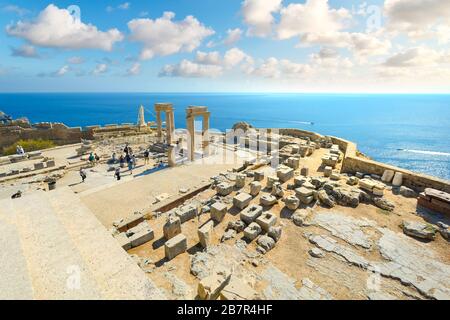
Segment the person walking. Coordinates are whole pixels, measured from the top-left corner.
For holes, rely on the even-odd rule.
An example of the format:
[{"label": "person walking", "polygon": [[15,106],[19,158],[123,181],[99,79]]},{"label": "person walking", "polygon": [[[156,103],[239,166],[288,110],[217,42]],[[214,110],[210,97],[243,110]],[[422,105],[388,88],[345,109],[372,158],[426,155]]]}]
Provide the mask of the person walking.
[{"label": "person walking", "polygon": [[129,170],[131,175],[133,174],[133,170],[132,172],[134,164],[133,163],[133,158],[131,157],[129,157],[128,164],[128,170]]},{"label": "person walking", "polygon": [[100,158],[97,154],[96,152],[94,155],[95,159],[95,163],[98,164],[100,160]]},{"label": "person walking", "polygon": [[137,159],[135,155],[133,154],[131,158],[132,160],[133,168],[136,168],[137,164]]},{"label": "person walking", "polygon": [[123,155],[121,155],[119,160],[120,166],[120,168],[124,168],[125,166],[125,157],[124,159]]},{"label": "person walking", "polygon": [[95,164],[95,157],[93,153],[91,152],[89,156],[89,159],[88,159],[90,163],[90,164],[94,166]]},{"label": "person walking", "polygon": [[149,158],[150,154],[148,148],[144,153],[145,165],[148,165],[149,163]]},{"label": "person walking", "polygon": [[86,174],[83,168],[80,168],[80,169],[79,173],[82,180],[82,183],[84,183],[86,178],[87,178]]},{"label": "person walking", "polygon": [[115,171],[115,176],[118,182],[119,181],[121,180],[121,172],[120,167],[117,167]]}]

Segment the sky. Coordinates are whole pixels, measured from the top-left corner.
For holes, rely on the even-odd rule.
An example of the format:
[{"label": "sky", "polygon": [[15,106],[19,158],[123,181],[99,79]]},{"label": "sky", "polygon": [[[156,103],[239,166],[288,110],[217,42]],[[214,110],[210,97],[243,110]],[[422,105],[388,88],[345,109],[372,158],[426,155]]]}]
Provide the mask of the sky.
[{"label": "sky", "polygon": [[450,1],[446,0],[238,0],[132,0],[84,1],[0,0],[0,92],[248,92],[351,93],[450,93]]}]

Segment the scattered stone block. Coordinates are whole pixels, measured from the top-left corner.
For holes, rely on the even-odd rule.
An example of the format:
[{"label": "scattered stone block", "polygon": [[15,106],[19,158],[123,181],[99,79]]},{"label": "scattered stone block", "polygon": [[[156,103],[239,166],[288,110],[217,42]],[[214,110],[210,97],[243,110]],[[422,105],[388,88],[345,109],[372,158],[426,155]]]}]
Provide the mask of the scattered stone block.
[{"label": "scattered stone block", "polygon": [[188,221],[197,217],[199,213],[199,211],[198,207],[192,204],[187,205],[175,211],[176,215],[180,218],[182,224]]},{"label": "scattered stone block", "polygon": [[262,186],[260,182],[258,181],[253,181],[250,185],[250,194],[254,197],[256,197],[261,192],[262,188]]},{"label": "scattered stone block", "polygon": [[315,258],[321,258],[325,257],[325,254],[321,249],[317,248],[312,248],[314,249],[310,249],[309,252],[310,255]]},{"label": "scattered stone block", "polygon": [[123,249],[127,251],[132,249],[132,247],[131,240],[127,237],[125,233],[120,233],[116,235],[115,238],[119,243],[119,244]]},{"label": "scattered stone block", "polygon": [[7,176],[8,175],[4,172],[0,172],[0,178],[3,178]]},{"label": "scattered stone block", "polygon": [[285,204],[288,209],[293,211],[297,210],[300,204],[300,200],[295,196],[290,196],[284,199]]},{"label": "scattered stone block", "polygon": [[228,183],[225,182],[218,184],[216,188],[217,192],[220,196],[226,196],[232,193],[233,191],[233,186]]},{"label": "scattered stone block", "polygon": [[123,232],[136,226],[143,222],[144,222],[144,218],[143,214],[139,212],[135,212],[134,214],[129,216],[129,217],[122,219],[113,223],[113,225],[119,232]]},{"label": "scattered stone block", "polygon": [[374,204],[379,208],[388,211],[392,211],[395,209],[395,205],[390,201],[386,199],[383,197],[374,197],[373,200]]},{"label": "scattered stone block", "polygon": [[282,183],[286,182],[289,180],[294,178],[294,169],[291,168],[286,166],[281,166],[277,171],[277,176]]},{"label": "scattered stone block", "polygon": [[324,169],[324,175],[325,177],[329,177],[331,176],[333,172],[333,168],[330,166],[326,166]]},{"label": "scattered stone block", "polygon": [[266,187],[271,190],[273,188],[273,184],[280,181],[278,177],[270,176],[267,179],[267,183]]},{"label": "scattered stone block", "polygon": [[392,181],[392,185],[395,187],[399,187],[402,186],[403,182],[403,174],[399,172],[396,172]]},{"label": "scattered stone block", "polygon": [[39,170],[44,169],[44,163],[40,162],[36,163],[34,165],[34,170]]},{"label": "scattered stone block", "polygon": [[353,186],[358,185],[359,181],[359,178],[358,178],[354,176],[351,177],[350,176],[347,182],[348,185]]},{"label": "scattered stone block", "polygon": [[244,230],[244,237],[250,241],[252,241],[257,238],[262,231],[262,229],[260,225],[254,222],[253,222],[245,229]]},{"label": "scattered stone block", "polygon": [[333,199],[329,196],[325,190],[320,190],[318,193],[318,198],[322,205],[326,206],[324,207],[332,208],[336,205]]},{"label": "scattered stone block", "polygon": [[265,176],[264,172],[260,171],[256,171],[254,174],[254,181],[259,181],[259,182],[264,180]]},{"label": "scattered stone block", "polygon": [[364,190],[366,190],[370,192],[372,192],[374,187],[377,185],[377,182],[373,181],[374,180],[364,178],[359,181],[359,187]]},{"label": "scattered stone block", "polygon": [[423,223],[414,221],[403,221],[402,226],[403,230],[405,234],[410,236],[422,239],[430,240],[434,240],[437,232],[436,228],[430,224]]},{"label": "scattered stone block", "polygon": [[277,221],[277,217],[273,214],[269,212],[266,212],[261,215],[256,219],[256,223],[259,224],[264,231],[268,232],[270,228],[271,227],[275,226],[275,225]]},{"label": "scattered stone block", "polygon": [[359,179],[363,179],[364,177],[364,173],[358,172],[356,172],[355,176]]},{"label": "scattered stone block", "polygon": [[204,278],[199,282],[198,289],[198,297],[202,300],[217,300],[220,295],[222,290],[229,284],[231,277],[231,273],[225,274],[214,273],[213,275]]},{"label": "scattered stone block", "polygon": [[271,250],[275,247],[275,240],[268,236],[264,235],[262,235],[262,236],[258,238],[257,243],[263,250],[265,253]]},{"label": "scattered stone block", "polygon": [[252,196],[246,193],[240,193],[233,198],[233,205],[237,208],[242,210],[247,207],[250,203],[252,199]]},{"label": "scattered stone block", "polygon": [[198,233],[199,241],[203,248],[206,248],[211,245],[214,229],[214,222],[211,220],[200,228],[199,227]]},{"label": "scattered stone block", "polygon": [[404,186],[401,186],[400,189],[400,194],[405,197],[408,198],[415,198],[417,197],[417,193],[412,189]]},{"label": "scattered stone block", "polygon": [[341,179],[341,175],[337,172],[333,172],[330,176],[330,179],[335,181],[339,181]]},{"label": "scattered stone block", "polygon": [[372,191],[375,196],[382,197],[384,196],[384,189],[386,188],[382,187],[382,188],[377,185],[373,188],[373,190]]},{"label": "scattered stone block", "polygon": [[275,240],[275,242],[278,242],[280,239],[282,234],[282,230],[281,226],[277,227],[270,227],[268,232],[268,236]]},{"label": "scattered stone block", "polygon": [[256,220],[263,212],[263,207],[261,206],[256,205],[252,205],[241,212],[240,215],[241,220],[245,222],[247,224],[251,224],[251,223],[256,221]]},{"label": "scattered stone block", "polygon": [[127,236],[131,242],[132,249],[146,243],[154,239],[154,232],[147,221],[146,223],[146,221],[128,230],[126,233]]},{"label": "scattered stone block", "polygon": [[303,167],[301,170],[301,175],[305,177],[308,177],[309,175],[309,168],[307,167]]},{"label": "scattered stone block", "polygon": [[426,188],[424,192],[420,194],[418,202],[419,205],[433,211],[446,215],[450,216],[450,194],[445,192],[430,188]]},{"label": "scattered stone block", "polygon": [[387,183],[391,183],[392,179],[393,180],[395,173],[393,170],[385,170],[381,179],[383,182]]},{"label": "scattered stone block", "polygon": [[277,182],[273,184],[272,190],[271,194],[276,197],[280,198],[284,196],[284,191],[281,185],[281,183]]},{"label": "scattered stone block", "polygon": [[302,176],[298,176],[294,178],[294,182],[295,186],[299,187],[303,186],[303,184],[307,182],[307,178]]},{"label": "scattered stone block", "polygon": [[166,222],[163,227],[164,238],[168,240],[176,236],[182,232],[181,225],[181,221],[179,217],[175,215],[169,215]]},{"label": "scattered stone block", "polygon": [[243,232],[246,227],[246,225],[242,220],[239,220],[230,222],[229,223],[227,227],[227,230],[231,229],[232,230],[236,231],[238,233]]},{"label": "scattered stone block", "polygon": [[244,187],[245,185],[246,179],[246,175],[242,174],[238,174],[236,175],[235,186],[239,189]]},{"label": "scattered stone block", "polygon": [[165,257],[169,260],[171,260],[177,256],[187,251],[187,241],[186,237],[182,234],[178,234],[178,235],[172,238],[165,243]]},{"label": "scattered stone block", "polygon": [[237,300],[249,301],[257,299],[257,292],[253,289],[241,279],[239,279],[234,276],[232,276],[230,281],[220,293],[220,300],[236,301]]},{"label": "scattered stone block", "polygon": [[288,166],[293,169],[295,170],[299,168],[300,166],[300,159],[296,157],[291,157],[289,158],[288,158],[287,162],[287,166]]},{"label": "scattered stone block", "polygon": [[46,165],[48,169],[49,168],[55,167],[56,164],[54,160],[49,160],[51,161],[47,161]]},{"label": "scattered stone block", "polygon": [[210,215],[213,220],[218,223],[222,222],[222,221],[227,213],[227,206],[223,203],[219,202],[215,202],[211,207]]},{"label": "scattered stone block", "polygon": [[265,194],[261,196],[260,200],[260,204],[263,206],[271,206],[275,205],[278,201],[278,200],[275,196],[271,195],[270,195]]},{"label": "scattered stone block", "polygon": [[224,234],[221,239],[221,242],[224,242],[232,239],[236,237],[237,233],[235,230],[231,229],[230,229],[228,230],[227,230]]},{"label": "scattered stone block", "polygon": [[312,196],[313,196],[314,192],[313,190],[305,187],[302,187],[295,189],[296,196],[300,199],[305,198]]}]

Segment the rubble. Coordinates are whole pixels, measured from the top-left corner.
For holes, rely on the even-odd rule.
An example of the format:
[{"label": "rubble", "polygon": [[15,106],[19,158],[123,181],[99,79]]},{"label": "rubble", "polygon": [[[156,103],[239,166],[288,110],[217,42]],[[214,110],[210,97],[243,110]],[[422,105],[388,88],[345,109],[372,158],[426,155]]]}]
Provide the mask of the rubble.
[{"label": "rubble", "polygon": [[260,237],[259,237],[257,241],[257,244],[265,251],[263,252],[267,252],[271,250],[275,247],[275,240],[268,236],[264,235]]},{"label": "rubble", "polygon": [[395,205],[390,201],[383,197],[374,197],[373,200],[374,204],[379,208],[388,211],[392,211],[395,209]]}]

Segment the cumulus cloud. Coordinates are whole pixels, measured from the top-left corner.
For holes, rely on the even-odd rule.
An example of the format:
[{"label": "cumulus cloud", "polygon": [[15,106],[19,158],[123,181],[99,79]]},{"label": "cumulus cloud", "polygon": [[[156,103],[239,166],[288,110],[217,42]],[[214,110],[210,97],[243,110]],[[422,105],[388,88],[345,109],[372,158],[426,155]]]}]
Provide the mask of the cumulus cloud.
[{"label": "cumulus cloud", "polygon": [[438,51],[425,47],[417,47],[415,48],[411,48],[404,51],[396,54],[386,60],[383,66],[388,67],[400,68],[411,67],[423,67],[436,65],[450,62],[450,56],[449,52],[445,51]]},{"label": "cumulus cloud", "polygon": [[280,60],[274,57],[271,57],[264,61],[259,65],[249,72],[249,74],[256,76],[267,78],[278,78],[282,77],[297,78],[306,76],[312,72],[312,69],[309,65],[305,64],[296,63],[289,60],[285,59]]},{"label": "cumulus cloud", "polygon": [[406,33],[410,38],[417,39],[437,39],[440,44],[444,44],[448,43],[450,39],[449,35],[450,15],[450,2],[441,0],[386,0],[384,4],[384,12],[388,21],[387,26],[387,30],[394,33]]},{"label": "cumulus cloud", "polygon": [[51,3],[33,21],[20,21],[15,24],[6,26],[6,31],[9,35],[22,38],[37,46],[48,47],[71,49],[98,49],[107,51],[111,51],[115,42],[123,41],[123,35],[116,29],[112,29],[105,32],[101,31],[95,26],[91,24],[86,24],[82,22],[77,18],[69,13],[68,9],[60,9]]},{"label": "cumulus cloud", "polygon": [[221,75],[223,71],[223,67],[215,65],[208,65],[196,63],[185,59],[178,64],[172,65],[166,65],[163,69],[159,74],[160,77],[188,77],[192,78],[205,77],[217,77]]},{"label": "cumulus cloud", "polygon": [[136,61],[127,71],[127,75],[130,76],[135,76],[140,74],[141,70],[141,64],[137,62]]},{"label": "cumulus cloud", "polygon": [[108,65],[103,63],[99,63],[101,64],[97,64],[95,68],[92,72],[93,75],[100,75],[106,73],[108,70]]},{"label": "cumulus cloud", "polygon": [[85,59],[81,57],[77,56],[73,56],[75,57],[70,57],[67,61],[68,63],[73,64],[83,64],[85,61]]},{"label": "cumulus cloud", "polygon": [[253,36],[263,37],[271,35],[272,31],[275,21],[273,14],[279,11],[281,7],[282,0],[245,0],[242,5],[242,12],[245,24],[248,26],[248,30],[247,34]]},{"label": "cumulus cloud", "polygon": [[38,74],[38,77],[61,77],[65,75],[71,71],[71,70],[70,66],[66,65],[64,65],[64,66],[57,70],[53,72],[47,73],[43,72]]},{"label": "cumulus cloud", "polygon": [[277,35],[279,39],[287,39],[306,34],[318,34],[334,32],[341,30],[345,27],[346,20],[352,17],[348,10],[343,8],[337,9],[333,9],[329,7],[328,0],[307,0],[306,4],[292,3],[280,10],[281,19],[277,29]]},{"label": "cumulus cloud", "polygon": [[224,44],[230,46],[231,46],[238,42],[241,38],[243,32],[241,29],[237,28],[235,29],[229,29],[227,32],[227,37],[224,41]]},{"label": "cumulus cloud", "polygon": [[253,64],[253,59],[243,51],[237,48],[233,48],[225,52],[222,58],[220,53],[216,51],[206,53],[199,51],[196,54],[194,61],[184,60],[178,64],[172,65],[166,65],[160,73],[159,76],[186,77],[217,77],[223,74],[224,71],[231,69],[241,64],[243,68],[247,68]]},{"label": "cumulus cloud", "polygon": [[30,45],[23,45],[23,46],[16,48],[11,48],[12,52],[11,55],[15,57],[34,58],[40,58],[40,57],[35,47]]},{"label": "cumulus cloud", "polygon": [[150,59],[157,55],[161,56],[165,56],[181,52],[191,52],[197,48],[205,38],[215,33],[211,28],[206,27],[202,24],[193,16],[187,16],[183,21],[173,21],[175,14],[172,12],[165,12],[162,17],[154,20],[150,19],[135,19],[129,22],[128,26],[131,32],[130,40],[142,43],[143,48],[139,57],[143,60]]}]

